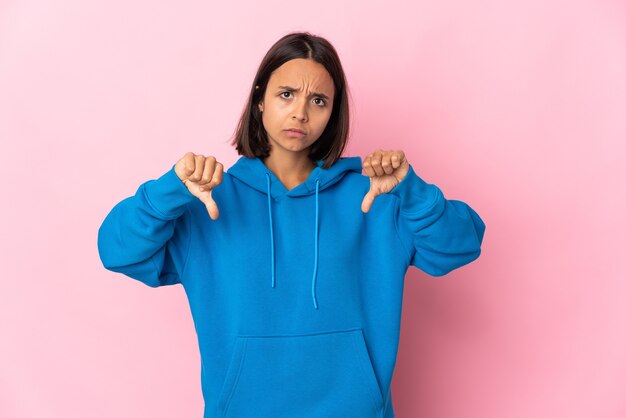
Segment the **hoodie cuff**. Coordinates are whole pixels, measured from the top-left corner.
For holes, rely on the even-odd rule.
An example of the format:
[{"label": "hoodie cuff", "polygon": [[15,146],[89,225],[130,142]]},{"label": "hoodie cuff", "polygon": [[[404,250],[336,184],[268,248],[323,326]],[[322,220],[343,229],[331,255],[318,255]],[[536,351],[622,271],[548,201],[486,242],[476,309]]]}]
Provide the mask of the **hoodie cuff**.
[{"label": "hoodie cuff", "polygon": [[174,169],[175,163],[171,169],[156,180],[151,180],[145,183],[145,196],[156,211],[160,213],[166,218],[176,218],[184,213],[184,206],[188,203],[192,201],[195,197],[178,177]]},{"label": "hoodie cuff", "polygon": [[413,168],[409,163],[409,169],[406,175],[389,193],[397,196],[400,200],[399,206],[401,212],[410,213],[416,213],[430,208],[439,200],[442,193],[436,185],[427,183],[414,172]]}]

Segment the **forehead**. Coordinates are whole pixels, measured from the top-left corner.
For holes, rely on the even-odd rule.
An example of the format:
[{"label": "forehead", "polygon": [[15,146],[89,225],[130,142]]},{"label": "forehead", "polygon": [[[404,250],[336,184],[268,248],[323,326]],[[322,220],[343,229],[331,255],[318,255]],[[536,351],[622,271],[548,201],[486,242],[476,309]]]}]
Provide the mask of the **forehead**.
[{"label": "forehead", "polygon": [[327,94],[332,94],[334,89],[332,78],[323,65],[310,59],[302,59],[298,58],[286,62],[274,71],[270,77],[269,84],[273,86],[284,85],[288,85],[299,88],[303,85],[308,89],[313,89],[318,90]]}]

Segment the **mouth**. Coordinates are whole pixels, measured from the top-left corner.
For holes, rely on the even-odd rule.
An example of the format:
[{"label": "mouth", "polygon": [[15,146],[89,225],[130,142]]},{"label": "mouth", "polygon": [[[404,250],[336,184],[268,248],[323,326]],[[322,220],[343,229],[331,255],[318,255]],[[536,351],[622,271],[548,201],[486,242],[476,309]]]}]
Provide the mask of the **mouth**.
[{"label": "mouth", "polygon": [[284,131],[288,134],[286,135],[293,138],[300,138],[305,136],[306,134],[303,130],[299,129],[288,129]]}]

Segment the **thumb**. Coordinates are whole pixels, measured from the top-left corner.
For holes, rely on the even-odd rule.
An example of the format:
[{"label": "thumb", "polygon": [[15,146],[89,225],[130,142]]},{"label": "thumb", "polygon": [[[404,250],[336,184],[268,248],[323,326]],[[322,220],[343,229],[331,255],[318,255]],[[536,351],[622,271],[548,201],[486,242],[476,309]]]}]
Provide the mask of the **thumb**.
[{"label": "thumb", "polygon": [[210,216],[212,220],[216,220],[219,216],[219,211],[218,207],[216,203],[212,197],[212,189],[205,193],[201,194],[200,199],[205,205]]},{"label": "thumb", "polygon": [[364,197],[362,201],[361,210],[366,213],[369,212],[373,202],[377,195],[370,189],[366,195]]}]

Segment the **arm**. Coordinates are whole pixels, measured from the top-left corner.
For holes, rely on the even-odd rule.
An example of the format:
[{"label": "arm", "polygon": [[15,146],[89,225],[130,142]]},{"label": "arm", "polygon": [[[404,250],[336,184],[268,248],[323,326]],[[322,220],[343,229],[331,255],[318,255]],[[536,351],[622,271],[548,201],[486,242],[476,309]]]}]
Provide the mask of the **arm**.
[{"label": "arm", "polygon": [[467,204],[458,200],[446,200],[442,192],[436,185],[427,183],[416,175],[410,164],[408,174],[389,192],[399,198],[395,215],[395,221],[403,242],[410,242],[409,253],[410,264],[433,276],[441,276],[473,261],[479,257],[485,229],[485,224],[476,212]]},{"label": "arm", "polygon": [[183,216],[186,212],[186,204],[195,198],[175,173],[174,166],[157,180],[151,180],[141,184],[135,195],[127,198],[115,205],[103,222],[98,231],[98,247],[99,255],[104,267],[111,271],[122,273],[151,287],[179,284],[189,249],[190,235],[190,228],[188,216]]}]

